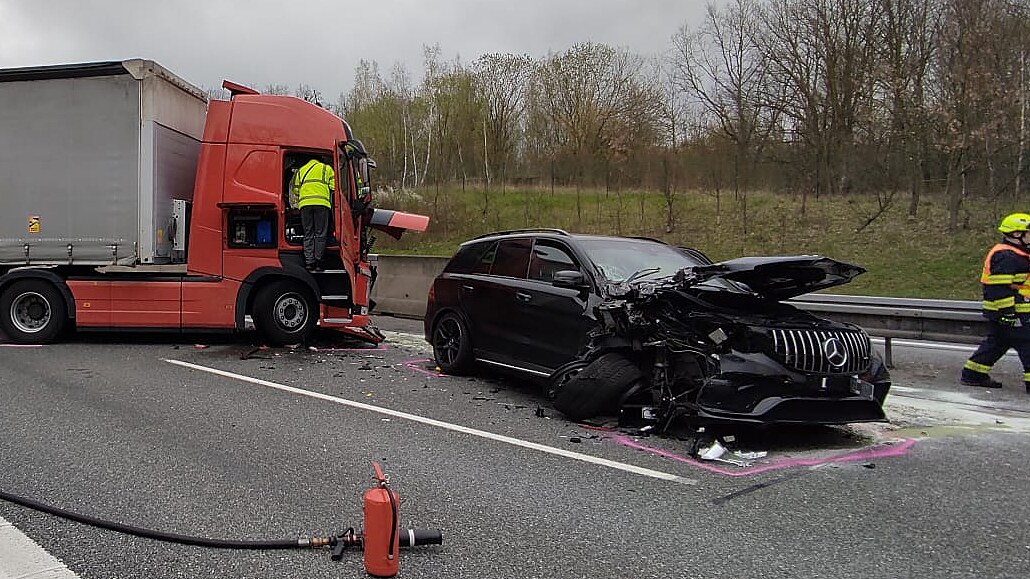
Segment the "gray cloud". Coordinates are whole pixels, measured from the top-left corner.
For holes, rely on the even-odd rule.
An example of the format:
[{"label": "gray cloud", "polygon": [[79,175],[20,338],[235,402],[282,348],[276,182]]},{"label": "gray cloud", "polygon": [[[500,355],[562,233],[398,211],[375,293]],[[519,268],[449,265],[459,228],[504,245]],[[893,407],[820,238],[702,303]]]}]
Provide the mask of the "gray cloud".
[{"label": "gray cloud", "polygon": [[470,62],[486,52],[522,53],[537,57],[567,49],[578,42],[594,41],[625,48],[643,55],[658,55],[669,48],[672,35],[684,24],[697,24],[705,12],[703,0],[522,0],[518,2],[491,0],[382,0],[366,3],[337,0],[179,0],[159,2],[147,0],[0,0],[0,68],[144,57],[155,60],[192,83],[207,88],[218,87],[224,77],[261,88],[269,84],[311,85],[331,100],[350,88],[355,67],[360,59],[377,62],[384,72],[401,62],[416,80],[421,74],[423,45],[439,45],[444,59]]}]

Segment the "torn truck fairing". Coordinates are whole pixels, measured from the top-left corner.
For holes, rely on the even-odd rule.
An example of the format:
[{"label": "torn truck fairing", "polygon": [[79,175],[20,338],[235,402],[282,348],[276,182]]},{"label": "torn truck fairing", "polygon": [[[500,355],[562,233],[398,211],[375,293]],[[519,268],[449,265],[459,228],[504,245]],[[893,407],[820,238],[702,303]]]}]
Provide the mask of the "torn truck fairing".
[{"label": "torn truck fairing", "polygon": [[[863,272],[862,268],[820,256],[755,257],[687,267],[661,279],[648,278],[645,269],[620,282],[607,283],[596,313],[599,325],[579,359],[554,373],[555,388],[582,388],[569,371],[579,371],[603,356],[618,355],[639,367],[641,379],[621,391],[622,413],[644,410],[665,425],[682,415],[699,424],[723,422],[833,424],[886,420],[881,406],[890,387],[889,375],[871,346],[868,335],[856,326],[823,319],[778,301],[847,282]],[[570,398],[557,394],[556,406],[565,413]]]}]

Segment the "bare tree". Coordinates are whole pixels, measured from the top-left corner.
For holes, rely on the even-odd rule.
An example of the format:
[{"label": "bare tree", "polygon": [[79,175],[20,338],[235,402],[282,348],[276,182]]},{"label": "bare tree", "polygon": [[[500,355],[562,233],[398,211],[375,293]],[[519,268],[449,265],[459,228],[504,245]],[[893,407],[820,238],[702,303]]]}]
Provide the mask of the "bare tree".
[{"label": "bare tree", "polygon": [[499,175],[501,190],[504,188],[510,161],[518,151],[519,134],[524,128],[527,103],[527,87],[535,66],[534,62],[529,56],[504,54],[485,54],[473,64],[478,90],[484,99],[488,114],[484,121],[484,173],[489,186],[491,179],[491,159],[495,168],[494,173]]},{"label": "bare tree", "polygon": [[782,103],[788,126],[797,136],[813,179],[815,195],[849,191],[853,175],[853,150],[856,125],[868,102],[873,46],[874,6],[865,0],[768,0],[768,9],[763,11],[767,40],[762,46],[772,71],[787,97]]},{"label": "bare tree", "polygon": [[588,172],[596,175],[599,167],[606,166],[610,155],[622,155],[643,142],[652,143],[657,139],[659,106],[658,85],[637,75],[644,63],[641,57],[600,44],[587,43],[574,46],[564,53],[551,56],[540,65],[534,80],[537,88],[533,93],[538,100],[535,104],[546,118],[554,133],[554,144],[572,163],[577,191],[577,220],[583,219],[579,189],[584,185]]},{"label": "bare tree", "polygon": [[930,143],[930,112],[927,97],[927,84],[930,80],[931,62],[936,52],[935,34],[940,21],[941,0],[877,0],[878,17],[876,26],[877,66],[878,73],[875,83],[887,124],[886,134],[887,138],[885,164],[890,175],[892,188],[904,184],[910,191],[909,218],[916,217],[926,175],[927,150]]},{"label": "bare tree", "polygon": [[717,130],[733,144],[733,190],[741,210],[741,221],[745,234],[748,222],[746,196],[756,164],[774,132],[779,129],[780,102],[770,101],[770,95],[777,93],[770,85],[769,65],[759,43],[759,5],[757,0],[737,0],[722,12],[709,3],[705,20],[698,29],[681,28],[673,40],[675,50],[671,60],[674,82],[679,89],[697,101]]}]

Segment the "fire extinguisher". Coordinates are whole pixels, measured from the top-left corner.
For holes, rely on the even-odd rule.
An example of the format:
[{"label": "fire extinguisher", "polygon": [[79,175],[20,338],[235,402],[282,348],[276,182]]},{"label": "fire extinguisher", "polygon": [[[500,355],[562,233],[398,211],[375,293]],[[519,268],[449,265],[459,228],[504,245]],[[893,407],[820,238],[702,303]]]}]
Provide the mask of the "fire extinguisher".
[{"label": "fire extinguisher", "polygon": [[399,496],[389,488],[388,478],[384,475],[378,463],[373,463],[376,484],[363,495],[365,529],[363,540],[365,569],[368,574],[378,577],[393,577],[398,573],[399,565],[398,559],[399,551]]}]

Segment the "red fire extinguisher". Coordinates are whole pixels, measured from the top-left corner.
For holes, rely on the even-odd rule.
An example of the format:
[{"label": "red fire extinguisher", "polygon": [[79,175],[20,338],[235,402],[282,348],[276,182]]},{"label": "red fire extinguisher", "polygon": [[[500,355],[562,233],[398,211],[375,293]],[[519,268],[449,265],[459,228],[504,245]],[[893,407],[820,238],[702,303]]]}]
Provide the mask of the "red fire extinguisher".
[{"label": "red fire extinguisher", "polygon": [[388,487],[388,481],[378,463],[373,463],[376,481],[375,486],[364,493],[364,536],[363,540],[365,569],[368,574],[378,577],[393,577],[398,573],[399,537],[399,496]]}]

